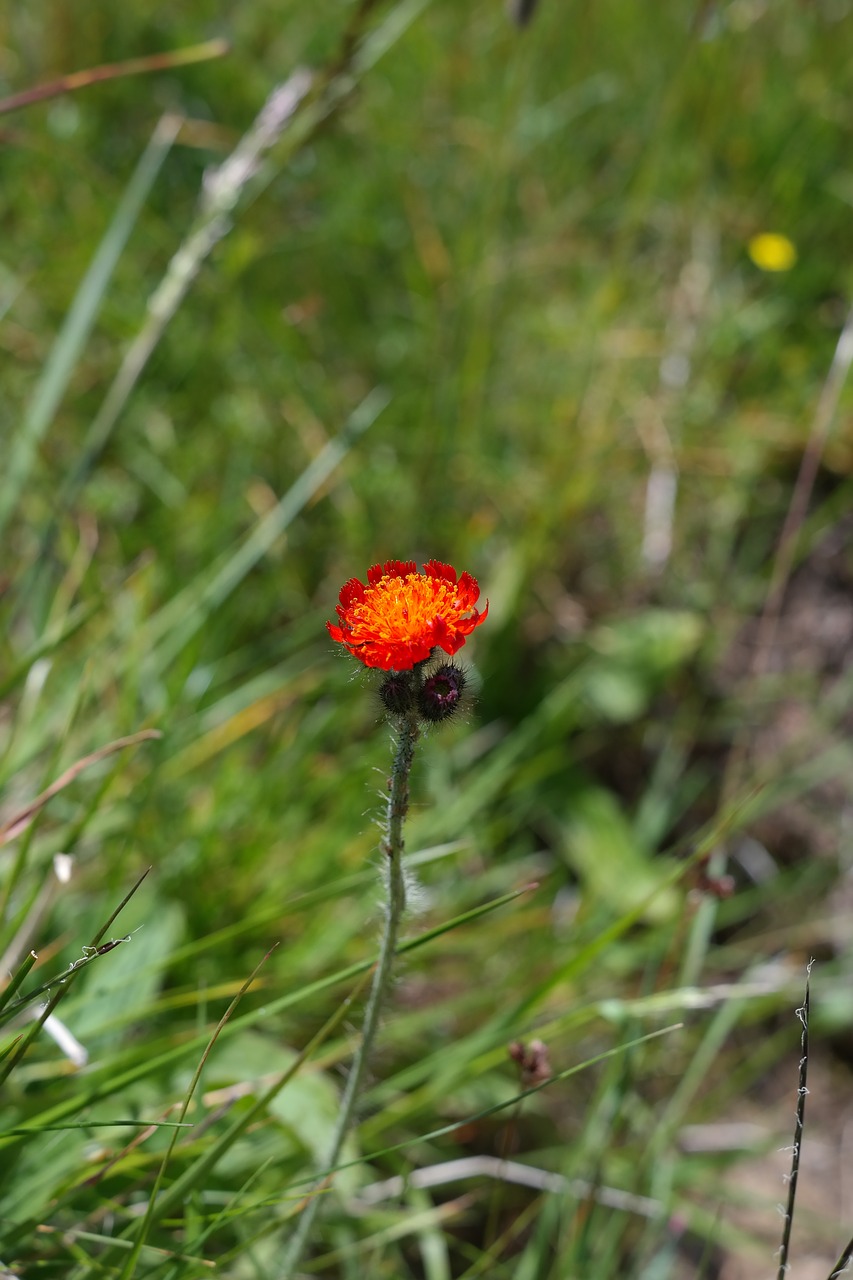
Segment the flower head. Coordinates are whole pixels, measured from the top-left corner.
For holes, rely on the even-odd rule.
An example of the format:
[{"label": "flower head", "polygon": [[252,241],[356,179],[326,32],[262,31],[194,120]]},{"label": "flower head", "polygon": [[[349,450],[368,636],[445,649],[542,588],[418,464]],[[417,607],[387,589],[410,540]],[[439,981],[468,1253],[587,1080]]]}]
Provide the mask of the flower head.
[{"label": "flower head", "polygon": [[796,245],[786,236],[780,233],[764,232],[754,235],[749,241],[747,247],[750,258],[759,269],[768,272],[784,272],[789,270],[795,265],[797,258]]},{"label": "flower head", "polygon": [[369,568],[367,587],[356,577],[349,580],[340,591],[340,603],[336,609],[340,625],[327,623],[329,634],[368,667],[391,671],[404,671],[429,658],[434,648],[439,647],[452,656],[463,646],[467,637],[488,615],[488,602],[482,612],[474,607],[479,597],[478,582],[468,572],[458,575],[454,568],[433,559],[425,564],[423,574],[418,572],[415,562],[390,561]]}]

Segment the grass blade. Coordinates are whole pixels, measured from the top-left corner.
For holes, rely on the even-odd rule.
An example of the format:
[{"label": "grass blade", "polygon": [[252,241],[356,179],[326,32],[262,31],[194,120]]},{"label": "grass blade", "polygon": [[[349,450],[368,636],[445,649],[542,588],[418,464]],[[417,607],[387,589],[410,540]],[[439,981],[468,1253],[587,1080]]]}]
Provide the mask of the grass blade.
[{"label": "grass blade", "polygon": [[0,1012],[4,1009],[32,968],[37,959],[37,954],[31,951],[24,959],[12,976],[7,986],[0,994]]},{"label": "grass blade", "polygon": [[[176,1126],[155,1178],[149,1199],[146,1213],[137,1236],[120,1274],[119,1280],[130,1280],[154,1220],[157,1195],[179,1135],[179,1128]],[[209,1056],[221,1032],[230,1019],[239,1002],[253,983],[257,975],[269,957],[271,950],[261,960],[240,988],[216,1026],[200,1058],[185,1095],[178,1120],[178,1125],[183,1125],[192,1099]]]},{"label": "grass blade", "polygon": [[19,431],[9,451],[0,488],[0,535],[4,529],[30,474],[39,444],[49,428],[91,331],[113,273],[160,169],[174,142],[181,124],[179,116],[167,115],[161,119],[129,182],[111,223],[82,282],[46,362],[32,399],[25,410]]},{"label": "grass blade", "polygon": [[35,86],[0,100],[0,114],[6,114],[43,101],[114,79],[130,76],[167,70],[223,56],[230,51],[227,42],[221,39],[216,39],[182,49],[131,59],[118,63],[101,65],[65,75],[55,80]]},{"label": "grass blade", "polygon": [[227,554],[208,571],[208,575],[175,596],[151,622],[149,645],[163,638],[152,658],[159,670],[169,665],[188,641],[204,624],[210,615],[231,593],[276,541],[319,490],[361,435],[371,427],[390,401],[390,396],[382,388],[374,388],[355,409],[338,435],[328,442],[292,485],[274,508],[259,521],[236,550]]},{"label": "grass blade", "polygon": [[100,946],[101,940],[117,917],[139,888],[151,869],[147,868],[139,878],[98,932],[85,950],[83,959],[71,967],[62,985],[44,1007],[36,1021],[0,1069],[0,1085],[6,1080],[14,1068],[20,1061],[48,1018],[52,1015],[63,997],[67,994],[80,972],[88,963],[112,950],[117,943],[113,942]]}]

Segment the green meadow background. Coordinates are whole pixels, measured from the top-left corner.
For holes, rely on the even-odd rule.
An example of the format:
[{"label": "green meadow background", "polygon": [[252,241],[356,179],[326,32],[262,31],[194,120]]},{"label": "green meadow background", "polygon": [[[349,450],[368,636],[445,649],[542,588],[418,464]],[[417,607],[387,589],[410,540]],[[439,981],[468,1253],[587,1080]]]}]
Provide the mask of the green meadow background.
[{"label": "green meadow background", "polygon": [[[420,742],[406,839],[414,907],[347,1162],[319,1215],[299,1276],[489,1280],[733,1279],[774,1274],[801,1051],[796,1016],[812,956],[811,1083],[792,1259],[826,1277],[853,1229],[838,1143],[851,1096],[850,852],[853,400],[846,386],[851,269],[851,0],[543,1],[522,31],[497,0],[254,0],[241,4],[33,0],[0,13],[0,98],[103,64],[171,53],[162,69],[93,83],[0,114],[0,615],[0,949],[7,988],[0,998],[0,1273],[16,1277],[282,1280],[282,1250],[324,1157],[377,943],[381,900],[377,835],[391,751],[374,684],[326,635],[342,582],[387,559],[442,559],[477,576],[491,613],[461,653],[477,692],[464,717]],[[269,94],[304,68],[313,85],[247,169],[221,168],[251,131]],[[544,1040],[554,1082],[527,1098],[509,1044]],[[784,235],[797,258],[771,271],[753,237]],[[376,1185],[466,1159],[457,1181]],[[533,1187],[493,1176],[500,1157],[534,1169]],[[180,65],[179,52],[223,38],[229,52]],[[93,752],[146,729],[154,735],[88,761]]]}]

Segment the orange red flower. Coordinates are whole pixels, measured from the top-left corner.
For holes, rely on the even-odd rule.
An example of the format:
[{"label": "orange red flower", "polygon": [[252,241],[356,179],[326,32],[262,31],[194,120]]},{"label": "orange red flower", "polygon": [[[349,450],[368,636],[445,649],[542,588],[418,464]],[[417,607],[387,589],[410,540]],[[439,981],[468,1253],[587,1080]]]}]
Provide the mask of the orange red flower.
[{"label": "orange red flower", "polygon": [[432,560],[425,564],[423,574],[418,572],[415,562],[390,561],[369,568],[366,587],[358,578],[351,578],[342,588],[336,610],[340,625],[327,623],[329,634],[368,667],[386,670],[404,671],[429,658],[434,649],[439,647],[452,656],[461,648],[472,631],[484,621],[488,613],[488,602],[481,612],[475,606],[480,594],[477,581],[467,572],[460,574],[451,566]]}]

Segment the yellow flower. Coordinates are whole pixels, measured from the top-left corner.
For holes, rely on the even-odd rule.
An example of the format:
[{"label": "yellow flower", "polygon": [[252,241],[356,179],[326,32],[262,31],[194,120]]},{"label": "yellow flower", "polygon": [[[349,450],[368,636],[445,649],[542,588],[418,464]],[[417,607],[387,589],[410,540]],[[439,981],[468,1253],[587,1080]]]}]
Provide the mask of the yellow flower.
[{"label": "yellow flower", "polygon": [[782,272],[790,270],[797,260],[797,251],[793,242],[786,236],[780,233],[764,232],[754,236],[749,240],[747,248],[751,260],[759,269],[769,272]]}]

